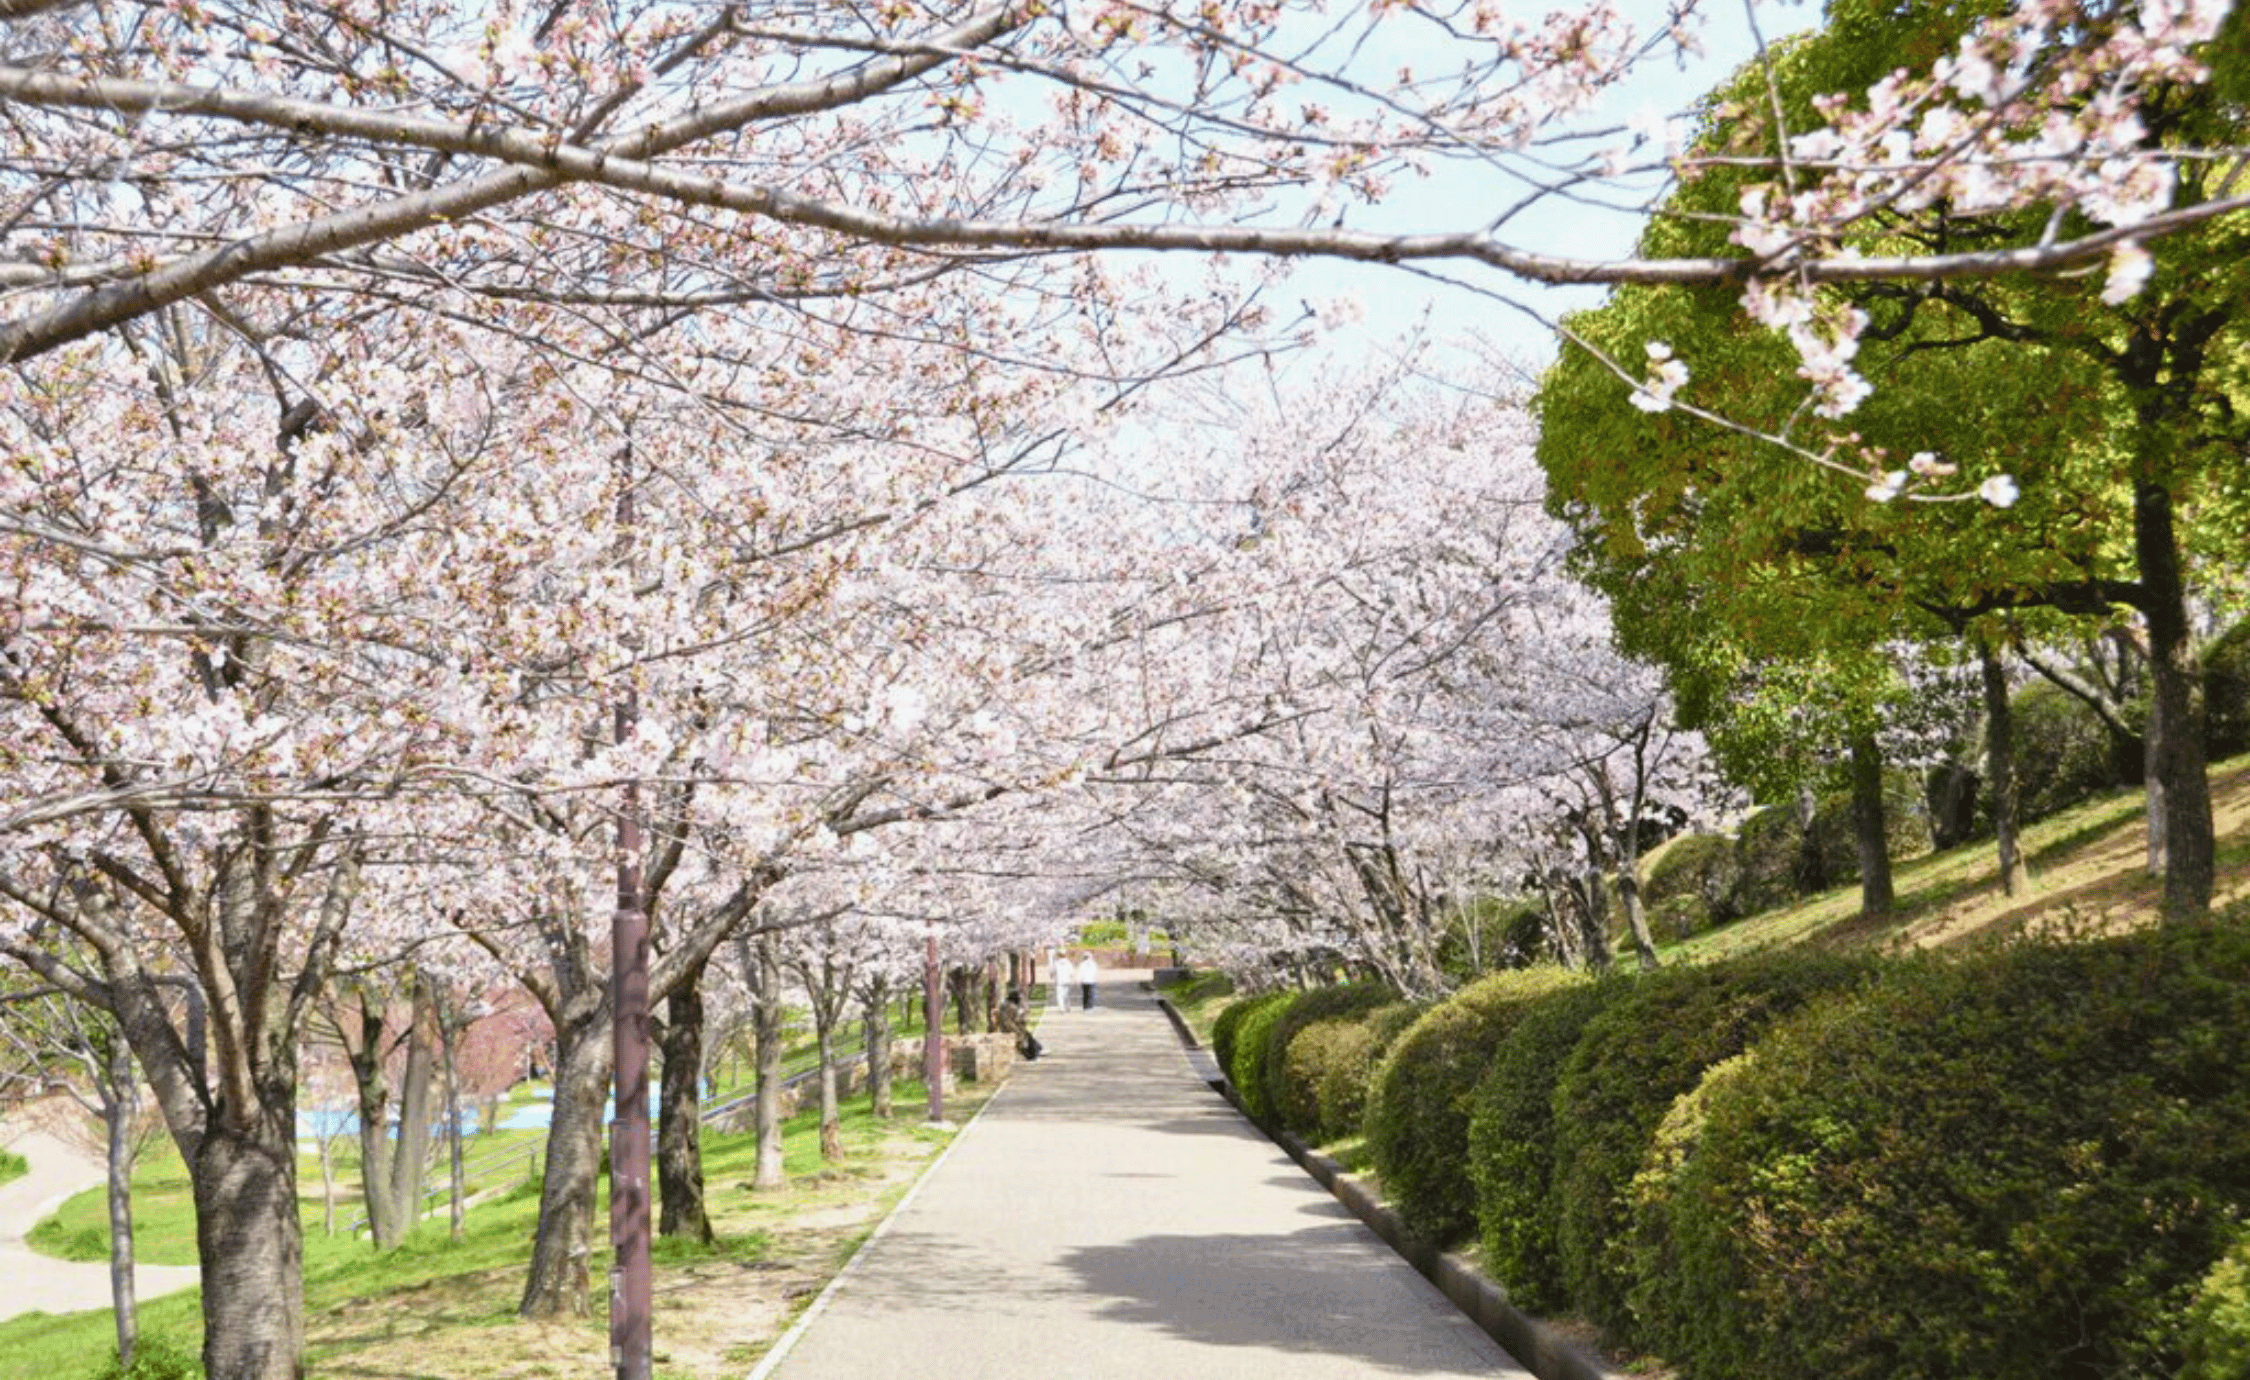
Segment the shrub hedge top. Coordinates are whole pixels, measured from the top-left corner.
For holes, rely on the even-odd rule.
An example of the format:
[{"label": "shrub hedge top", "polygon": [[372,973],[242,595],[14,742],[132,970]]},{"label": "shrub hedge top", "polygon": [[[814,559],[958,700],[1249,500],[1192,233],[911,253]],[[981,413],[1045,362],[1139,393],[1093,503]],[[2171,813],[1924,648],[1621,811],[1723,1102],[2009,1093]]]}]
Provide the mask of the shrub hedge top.
[{"label": "shrub hedge top", "polygon": [[2030,942],[1964,961],[1920,957],[1894,966],[1865,991],[1815,1005],[1762,1042],[1748,1066],[1710,1091],[1701,1128],[1656,1207],[1674,1264],[1640,1293],[1665,1352],[1696,1375],[1768,1380],[1817,1374],[1843,1380],[2160,1380],[2181,1370],[2193,1328],[2205,1326],[2203,1351],[2224,1340],[2193,1307],[2250,1212],[2250,907],[2227,920],[2086,943]]},{"label": "shrub hedge top", "polygon": [[1627,1242],[1628,1190],[1656,1129],[1674,1100],[1694,1088],[1706,1068],[1742,1052],[1768,1025],[1814,998],[1861,982],[1872,971],[1869,959],[1788,952],[1702,966],[1676,967],[1635,979],[1629,991],[1590,1019],[1563,1069],[1554,1093],[1555,1171],[1553,1182],[1559,1261],[1572,1305],[1623,1343],[1637,1340],[1627,1305],[1632,1265]]},{"label": "shrub hedge top", "polygon": [[1441,1244],[1462,1239],[1473,1226],[1473,1189],[1463,1169],[1466,1156],[1470,1098],[1495,1049],[1534,997],[1586,980],[1558,968],[1544,967],[1491,974],[1421,1015],[1397,1040],[1380,1065],[1368,1100],[1366,1127],[1368,1146],[1387,1198],[1413,1233]]},{"label": "shrub hedge top", "polygon": [[1503,1284],[1514,1304],[1538,1314],[1559,1311],[1567,1304],[1557,1259],[1550,1188],[1554,1165],[1553,1096],[1556,1082],[1586,1026],[1606,1007],[1634,990],[1633,979],[1619,976],[1554,991],[1536,999],[1498,1045],[1472,1099],[1467,1168],[1474,1188],[1486,1272]]}]

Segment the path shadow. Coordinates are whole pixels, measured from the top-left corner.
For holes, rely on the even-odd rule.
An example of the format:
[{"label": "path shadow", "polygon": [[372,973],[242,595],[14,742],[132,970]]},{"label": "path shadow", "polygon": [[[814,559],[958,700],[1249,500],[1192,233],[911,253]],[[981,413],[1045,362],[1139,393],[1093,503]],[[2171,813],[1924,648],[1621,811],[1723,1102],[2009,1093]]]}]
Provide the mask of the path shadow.
[{"label": "path shadow", "polygon": [[1082,1248],[1064,1258],[1106,1318],[1153,1329],[1196,1343],[1281,1353],[1349,1356],[1378,1371],[1415,1375],[1489,1375],[1496,1361],[1443,1298],[1401,1272],[1380,1269],[1356,1220],[1325,1221],[1285,1234],[1145,1236],[1123,1245]]}]

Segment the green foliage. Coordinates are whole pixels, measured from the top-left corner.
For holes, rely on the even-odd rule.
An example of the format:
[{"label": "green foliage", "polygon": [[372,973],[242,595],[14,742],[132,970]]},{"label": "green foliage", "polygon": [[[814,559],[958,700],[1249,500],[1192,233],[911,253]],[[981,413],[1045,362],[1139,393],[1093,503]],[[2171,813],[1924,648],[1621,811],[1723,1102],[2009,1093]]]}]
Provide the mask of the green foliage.
[{"label": "green foliage", "polygon": [[1364,1122],[1367,1103],[1380,1062],[1397,1039],[1413,1024],[1424,1008],[1402,1003],[1379,1009],[1345,1025],[1324,1053],[1317,1074],[1318,1136],[1325,1141],[1359,1134]]},{"label": "green foliage", "polygon": [[1290,1048],[1300,1034],[1317,1023],[1351,1020],[1398,1001],[1397,993],[1382,983],[1360,982],[1317,988],[1304,992],[1277,1014],[1264,1039],[1259,1083],[1272,1121],[1282,1129],[1305,1134],[1320,1130],[1317,1078],[1309,1049],[1300,1078],[1293,1078],[1288,1067]]},{"label": "green foliage", "polygon": [[1741,865],[1734,841],[1718,834],[1688,834],[1668,842],[1650,863],[1643,884],[1643,897],[1651,912],[1651,923],[1660,939],[1678,940],[1739,917],[1736,907]]},{"label": "green foliage", "polygon": [[108,1232],[96,1227],[68,1225],[60,1216],[50,1216],[37,1223],[26,1236],[26,1244],[39,1253],[67,1261],[82,1262],[105,1261],[108,1257]]},{"label": "green foliage", "polygon": [[2099,792],[2124,784],[2113,736],[2089,706],[2050,683],[2039,680],[2014,691],[2010,706],[2016,754],[2020,806],[2025,822],[2048,817]]},{"label": "green foliage", "polygon": [[[1858,881],[1860,873],[1852,795],[1848,790],[1825,795],[1819,802],[1809,831],[1808,858],[1812,876],[1799,878],[1808,893]],[[1930,824],[1927,804],[1913,775],[1902,771],[1886,770],[1883,774],[1884,822],[1888,854],[1894,862],[1920,856],[1931,850]]]},{"label": "green foliage", "polygon": [[1495,1048],[1538,996],[1584,980],[1557,968],[1533,968],[1487,976],[1422,1014],[1398,1039],[1379,1067],[1366,1109],[1365,1127],[1369,1148],[1388,1201],[1413,1233],[1435,1243],[1451,1243],[1467,1235],[1474,1226],[1474,1195],[1466,1170],[1470,1100]]},{"label": "green foliage", "polygon": [[1799,883],[1805,849],[1805,832],[1793,808],[1773,805],[1752,815],[1740,825],[1736,842],[1734,884],[1729,903],[1738,914],[1749,915],[1787,905],[1801,894]]},{"label": "green foliage", "polygon": [[2240,1271],[2214,1267],[2238,1242],[2250,1197],[2250,907],[2219,919],[2089,942],[2033,941],[1962,960],[1920,956],[1895,964],[1864,990],[1814,1004],[1761,1043],[1746,1066],[1707,1089],[1705,1103],[1648,1165],[1634,1237],[1647,1272],[1633,1297],[1644,1335],[1687,1372],[1745,1380],[1913,1380],[2173,1377],[2190,1354],[2211,1358],[2209,1376],[2238,1376]]},{"label": "green foliage", "polygon": [[11,1151],[0,1149],[0,1184],[4,1184],[27,1173],[29,1168],[28,1163],[22,1156]]},{"label": "green foliage", "polygon": [[2202,651],[2207,719],[2207,745],[2209,758],[2215,761],[2250,751],[2250,619],[2234,625]]},{"label": "green foliage", "polygon": [[2187,1312],[2184,1365],[2178,1380],[2237,1380],[2250,1374],[2250,1232],[2239,1236],[2231,1250],[2216,1263],[2197,1288]]},{"label": "green foliage", "polygon": [[1525,944],[1523,935],[1527,925],[1535,935],[1544,921],[1537,903],[1511,896],[1479,895],[1453,910],[1447,917],[1436,948],[1436,961],[1441,972],[1454,983],[1467,983],[1488,972],[1524,965],[1527,955],[1536,952],[1536,942]]},{"label": "green foliage", "polygon": [[1562,1277],[1574,1308],[1623,1343],[1639,1344],[1643,1339],[1626,1305],[1635,1265],[1628,1235],[1629,1191],[1653,1136],[1674,1100],[1694,1087],[1708,1067],[1739,1054],[1772,1023],[1818,995],[1837,991],[1865,977],[1869,965],[1862,959],[1783,952],[1698,967],[1679,967],[1644,976],[1589,1021],[1562,1070],[1553,1098],[1555,1241]]},{"label": "green foliage", "polygon": [[122,1366],[115,1354],[94,1376],[94,1380],[201,1380],[203,1372],[198,1353],[162,1335],[143,1335],[136,1340],[132,1364]]},{"label": "green foliage", "polygon": [[1467,1165],[1476,1194],[1476,1218],[1483,1246],[1485,1271],[1505,1286],[1513,1303],[1534,1313],[1550,1313],[1567,1303],[1555,1248],[1556,1216],[1550,1188],[1554,1165],[1553,1093],[1562,1069],[1588,1023],[1610,1003],[1633,989],[1632,979],[1613,977],[1593,983],[1561,989],[1536,1000],[1499,1044],[1473,1097]]},{"label": "green foliage", "polygon": [[1267,1069],[1266,1050],[1268,1033],[1290,1005],[1304,995],[1297,990],[1283,990],[1260,995],[1228,1007],[1214,1031],[1214,1053],[1247,1113],[1259,1121],[1269,1121],[1274,1114],[1266,1079]]}]

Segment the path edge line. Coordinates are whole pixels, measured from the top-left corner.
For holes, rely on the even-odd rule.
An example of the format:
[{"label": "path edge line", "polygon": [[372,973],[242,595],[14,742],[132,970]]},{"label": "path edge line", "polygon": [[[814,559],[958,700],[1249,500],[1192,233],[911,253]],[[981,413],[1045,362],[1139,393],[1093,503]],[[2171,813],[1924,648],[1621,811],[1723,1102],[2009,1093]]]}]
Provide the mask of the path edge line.
[{"label": "path edge line", "polygon": [[[1503,1289],[1458,1255],[1427,1244],[1410,1233],[1398,1216],[1336,1161],[1316,1151],[1291,1134],[1270,1129],[1249,1114],[1223,1073],[1210,1084],[1252,1126],[1273,1142],[1457,1307],[1468,1319],[1541,1380],[1626,1380],[1625,1374],[1509,1302]],[[1156,997],[1187,1049],[1202,1048],[1185,1020],[1165,996]]]},{"label": "path edge line", "polygon": [[911,1204],[931,1178],[1006,1091],[1008,1083],[1003,1081],[927,1166],[840,1269],[744,1379],[767,1380],[847,1281],[856,1273],[867,1256]]}]

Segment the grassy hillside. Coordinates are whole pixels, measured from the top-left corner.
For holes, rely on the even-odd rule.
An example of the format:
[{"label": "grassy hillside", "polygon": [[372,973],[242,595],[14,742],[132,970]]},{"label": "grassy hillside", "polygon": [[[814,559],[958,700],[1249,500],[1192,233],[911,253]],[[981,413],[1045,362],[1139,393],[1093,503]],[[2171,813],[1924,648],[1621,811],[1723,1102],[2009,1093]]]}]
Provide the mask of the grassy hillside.
[{"label": "grassy hillside", "polygon": [[[1667,947],[1662,957],[1695,961],[1793,943],[1939,945],[2033,929],[2065,920],[2107,929],[2152,923],[2159,914],[2162,882],[2145,871],[2145,796],[2138,790],[2110,793],[2028,826],[2022,844],[2034,875],[2028,894],[2008,898],[1999,887],[1996,853],[1989,840],[1895,864],[1896,910],[1871,922],[1860,917],[1857,885],[1743,919]],[[2250,755],[2214,765],[2211,774],[2215,827],[2219,839],[2216,907],[2250,895]]]}]

